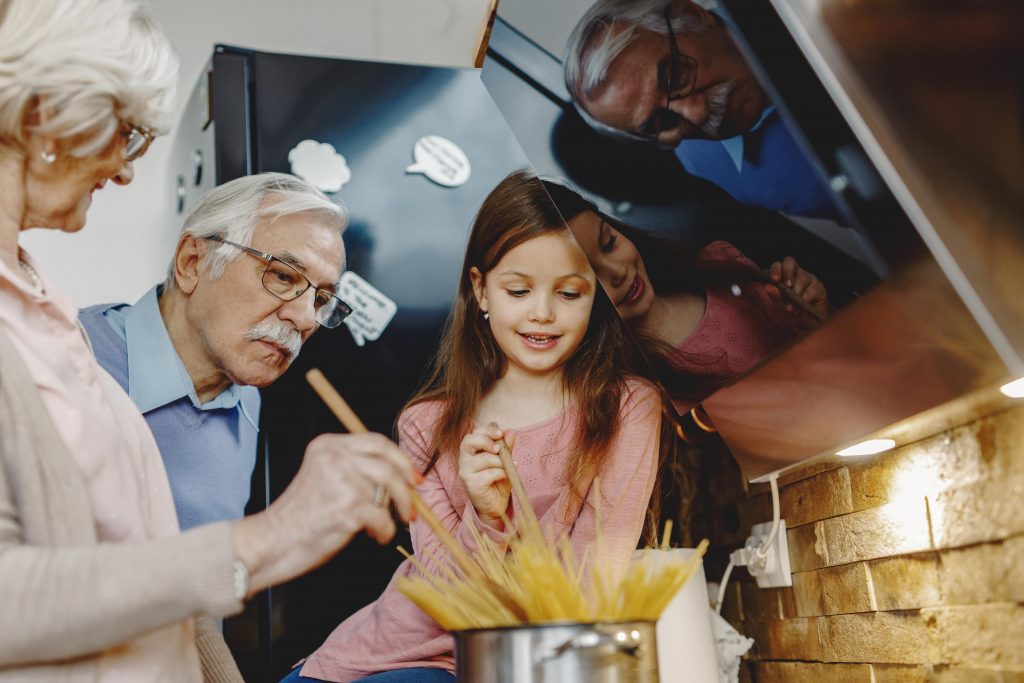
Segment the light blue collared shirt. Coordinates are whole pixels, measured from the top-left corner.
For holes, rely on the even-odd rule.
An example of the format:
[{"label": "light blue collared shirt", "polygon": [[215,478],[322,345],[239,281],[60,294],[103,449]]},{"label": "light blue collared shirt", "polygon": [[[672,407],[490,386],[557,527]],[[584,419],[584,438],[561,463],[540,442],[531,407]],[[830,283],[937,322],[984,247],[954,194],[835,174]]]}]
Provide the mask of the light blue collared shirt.
[{"label": "light blue collared shirt", "polygon": [[256,387],[230,385],[210,401],[200,403],[190,377],[170,338],[160,313],[158,301],[159,287],[154,287],[135,304],[100,305],[82,309],[79,317],[91,340],[97,360],[128,394],[143,414],[161,452],[182,529],[242,517],[250,492],[250,482],[256,458],[260,396]]},{"label": "light blue collared shirt", "polygon": [[775,109],[774,105],[770,105],[763,110],[761,116],[754,126],[747,131],[734,137],[722,140],[720,142],[733,162],[737,171],[742,171],[743,158],[745,146],[745,136],[755,131],[763,124],[765,120]]},{"label": "light blue collared shirt", "polygon": [[241,414],[258,431],[257,421],[249,415],[244,402],[240,402],[239,386],[231,384],[214,398],[204,403],[200,402],[191,379],[170,338],[160,313],[158,301],[159,285],[153,287],[132,306],[110,308],[103,312],[104,318],[128,345],[128,395],[143,414],[187,396],[197,410],[231,409],[238,405]]}]

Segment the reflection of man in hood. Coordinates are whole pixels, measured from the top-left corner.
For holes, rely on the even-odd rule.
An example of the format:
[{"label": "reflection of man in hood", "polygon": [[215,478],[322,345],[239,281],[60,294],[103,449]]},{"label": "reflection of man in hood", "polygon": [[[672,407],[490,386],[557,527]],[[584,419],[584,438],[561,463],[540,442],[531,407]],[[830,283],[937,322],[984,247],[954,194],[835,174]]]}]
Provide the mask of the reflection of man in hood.
[{"label": "reflection of man in hood", "polygon": [[722,186],[740,201],[789,213],[836,217],[828,191],[794,142],[721,19],[690,0],[599,0],[582,18],[569,39],[565,64],[566,85],[581,115],[597,131],[621,140],[648,143],[674,150],[687,171]]}]

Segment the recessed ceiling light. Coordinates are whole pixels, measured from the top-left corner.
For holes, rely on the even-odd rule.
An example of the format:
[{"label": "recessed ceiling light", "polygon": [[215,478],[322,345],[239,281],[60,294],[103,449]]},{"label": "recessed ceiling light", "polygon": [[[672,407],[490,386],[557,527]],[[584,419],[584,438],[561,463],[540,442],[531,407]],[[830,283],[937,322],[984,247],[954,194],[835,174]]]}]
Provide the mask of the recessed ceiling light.
[{"label": "recessed ceiling light", "polygon": [[896,443],[893,439],[870,439],[837,452],[838,456],[860,456],[877,454],[891,449],[895,447]]},{"label": "recessed ceiling light", "polygon": [[1004,385],[1000,388],[1001,393],[1011,398],[1024,398],[1024,377],[1014,380]]}]

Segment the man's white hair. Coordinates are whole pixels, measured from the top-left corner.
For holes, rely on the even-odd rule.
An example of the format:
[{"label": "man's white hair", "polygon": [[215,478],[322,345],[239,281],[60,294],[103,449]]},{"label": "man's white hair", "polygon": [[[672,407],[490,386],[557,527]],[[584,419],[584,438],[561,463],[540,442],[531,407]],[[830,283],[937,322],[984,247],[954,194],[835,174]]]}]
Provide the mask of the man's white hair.
[{"label": "man's white hair", "polygon": [[[288,174],[272,172],[238,178],[215,188],[204,195],[186,217],[178,242],[188,236],[199,238],[217,237],[249,247],[258,222],[268,217],[271,221],[297,214],[309,214],[311,218],[342,233],[347,225],[347,212],[344,207],[331,201],[321,192],[305,181]],[[204,272],[213,280],[222,275],[227,264],[244,255],[242,251],[230,245],[208,242],[208,257],[204,259]],[[175,287],[175,261],[173,257],[164,284],[165,292]]]},{"label": "man's white hair", "polygon": [[[672,0],[598,0],[581,18],[568,39],[564,64],[565,84],[580,115],[593,128],[600,133],[623,141],[650,142],[648,138],[612,127],[597,120],[585,110],[583,100],[603,84],[609,67],[633,39],[638,28],[669,36],[664,16],[666,7],[672,4]],[[672,12],[671,16],[672,28],[676,34],[699,33],[705,29],[700,20],[688,12]],[[617,22],[624,27],[614,34],[610,29]],[[700,2],[699,6],[708,6],[708,2]]]},{"label": "man's white hair", "polygon": [[26,141],[25,117],[35,109],[48,115],[33,129],[59,140],[76,138],[71,154],[82,158],[106,148],[122,120],[160,134],[169,130],[175,110],[178,59],[167,38],[134,0],[0,0],[0,152],[9,147],[22,150]]}]

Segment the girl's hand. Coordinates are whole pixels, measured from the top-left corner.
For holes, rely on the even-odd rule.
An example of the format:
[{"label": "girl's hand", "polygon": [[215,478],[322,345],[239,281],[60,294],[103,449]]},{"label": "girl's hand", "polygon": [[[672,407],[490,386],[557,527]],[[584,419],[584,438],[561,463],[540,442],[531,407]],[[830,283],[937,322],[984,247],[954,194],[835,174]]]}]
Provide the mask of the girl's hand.
[{"label": "girl's hand", "polygon": [[[824,317],[828,316],[828,308],[827,293],[824,286],[816,276],[801,268],[795,258],[787,256],[780,262],[773,263],[769,269],[769,275],[773,282],[787,287]],[[785,303],[785,311],[800,314],[796,307],[791,303]]]},{"label": "girl's hand", "polygon": [[492,426],[481,426],[465,436],[460,445],[458,462],[459,476],[478,515],[484,523],[498,530],[504,530],[502,516],[506,514],[509,506],[511,487],[498,455],[499,451],[498,441],[504,437],[507,445],[511,448],[514,441],[514,435]]}]

